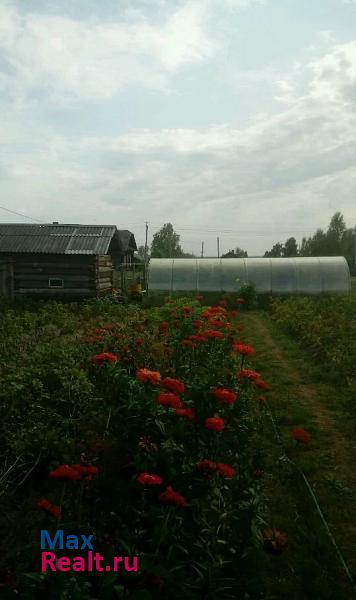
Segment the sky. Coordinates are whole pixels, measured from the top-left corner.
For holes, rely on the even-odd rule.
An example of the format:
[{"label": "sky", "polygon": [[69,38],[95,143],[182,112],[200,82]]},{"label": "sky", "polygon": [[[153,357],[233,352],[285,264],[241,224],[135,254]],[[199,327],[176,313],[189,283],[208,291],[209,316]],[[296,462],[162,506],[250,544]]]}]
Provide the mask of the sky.
[{"label": "sky", "polygon": [[327,228],[331,216],[340,209],[349,227],[356,226],[356,0],[99,0],[0,0],[0,221],[5,222],[31,222],[27,216],[42,222],[109,224],[133,231],[138,246],[144,242],[146,220],[150,238],[164,223],[172,222],[185,251],[199,254],[203,240],[205,255],[216,256],[218,235],[221,253],[238,246],[257,256],[293,235],[299,241],[320,227]]}]

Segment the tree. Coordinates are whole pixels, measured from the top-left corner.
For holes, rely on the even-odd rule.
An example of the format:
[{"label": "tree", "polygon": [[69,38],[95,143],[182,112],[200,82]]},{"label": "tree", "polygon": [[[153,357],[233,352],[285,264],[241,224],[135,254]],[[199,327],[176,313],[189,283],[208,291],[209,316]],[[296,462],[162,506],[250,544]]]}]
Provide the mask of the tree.
[{"label": "tree", "polygon": [[230,250],[226,253],[222,255],[222,258],[246,258],[248,257],[248,253],[242,249],[238,247],[235,248]]},{"label": "tree", "polygon": [[283,251],[283,256],[286,257],[294,257],[298,256],[298,248],[296,240],[294,237],[290,237],[290,238],[286,240]]},{"label": "tree", "polygon": [[278,242],[279,243],[274,244],[274,245],[270,251],[266,251],[264,255],[264,257],[282,257],[284,256],[283,251],[284,253],[284,248],[282,244]]},{"label": "tree", "polygon": [[335,256],[342,254],[342,239],[345,232],[346,228],[345,222],[343,216],[340,212],[336,212],[332,217],[326,235],[325,246],[326,254]]},{"label": "tree", "polygon": [[145,257],[145,247],[144,245],[140,245],[138,248],[137,253],[140,258],[144,259]]},{"label": "tree", "polygon": [[184,257],[184,253],[179,243],[181,237],[175,232],[171,223],[167,223],[157,232],[154,234],[151,246],[151,258],[163,258]]}]

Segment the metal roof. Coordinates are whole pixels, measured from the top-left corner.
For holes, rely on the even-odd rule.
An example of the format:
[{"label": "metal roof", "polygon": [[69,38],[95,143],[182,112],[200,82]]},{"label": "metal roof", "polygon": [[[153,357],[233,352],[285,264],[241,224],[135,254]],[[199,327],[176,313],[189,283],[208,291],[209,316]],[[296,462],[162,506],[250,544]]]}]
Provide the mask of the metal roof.
[{"label": "metal roof", "polygon": [[123,252],[129,248],[136,249],[135,239],[132,233],[127,230],[119,230],[113,225],[101,225],[55,224],[19,224],[1,223],[0,228],[0,252],[15,253],[75,254],[88,254],[95,255],[108,253],[111,241],[116,238]]}]

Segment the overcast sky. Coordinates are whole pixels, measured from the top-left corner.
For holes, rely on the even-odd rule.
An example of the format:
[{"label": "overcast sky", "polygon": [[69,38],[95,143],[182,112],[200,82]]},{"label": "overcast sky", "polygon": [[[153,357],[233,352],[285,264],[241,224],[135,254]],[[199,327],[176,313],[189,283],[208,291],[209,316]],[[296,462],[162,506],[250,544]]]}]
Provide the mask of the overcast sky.
[{"label": "overcast sky", "polygon": [[[46,222],[113,224],[134,232],[138,245],[144,242],[144,220],[149,221],[150,236],[166,222],[172,222],[186,251],[198,253],[203,239],[207,255],[216,254],[216,238],[219,234],[221,252],[238,245],[253,255],[262,253],[276,242],[295,234],[298,242],[319,227],[326,227],[334,211],[342,210],[348,226],[356,226],[356,0],[0,0],[0,205]],[[0,210],[1,222],[31,222],[25,218]]]}]

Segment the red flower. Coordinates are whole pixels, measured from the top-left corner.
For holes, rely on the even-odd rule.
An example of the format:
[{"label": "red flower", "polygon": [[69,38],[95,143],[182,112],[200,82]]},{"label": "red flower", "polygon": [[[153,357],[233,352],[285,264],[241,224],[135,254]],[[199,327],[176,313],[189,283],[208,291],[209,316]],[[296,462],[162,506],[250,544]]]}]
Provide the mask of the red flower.
[{"label": "red flower", "polygon": [[61,516],[61,512],[60,507],[50,503],[47,499],[43,499],[38,502],[37,506],[42,509],[48,514],[52,516],[57,520],[59,520]]},{"label": "red flower", "polygon": [[224,335],[222,332],[213,330],[214,329],[209,329],[205,331],[200,335],[208,339],[224,339]]},{"label": "red flower", "polygon": [[142,368],[137,370],[136,374],[136,378],[142,383],[158,384],[161,380],[161,375],[159,372],[150,370],[145,368]]},{"label": "red flower", "polygon": [[192,324],[195,329],[199,329],[203,324],[203,321],[199,319],[196,319],[192,321]]},{"label": "red flower", "polygon": [[167,332],[169,328],[169,323],[167,322],[161,322],[159,325],[159,331],[162,333]]},{"label": "red flower", "polygon": [[254,384],[261,389],[266,390],[269,388],[268,384],[264,380],[260,378],[256,378],[254,381]]},{"label": "red flower", "polygon": [[176,393],[184,393],[185,387],[183,382],[177,379],[166,377],[161,382],[161,386],[164,388]]},{"label": "red flower", "polygon": [[211,307],[205,310],[201,315],[204,318],[211,318],[219,314],[222,315],[222,314],[226,315],[227,314],[227,310],[223,307],[221,306],[217,306],[215,307]]},{"label": "red flower", "polygon": [[94,356],[90,359],[93,364],[100,365],[107,363],[114,363],[118,361],[118,356],[114,354],[108,352],[104,352],[102,353]]},{"label": "red flower", "polygon": [[138,346],[142,346],[144,343],[144,339],[140,338],[139,337],[136,341],[136,345]]},{"label": "red flower", "polygon": [[225,299],[222,299],[219,301],[219,305],[222,307],[227,307],[228,303]]},{"label": "red flower", "polygon": [[219,417],[212,417],[205,419],[205,420],[204,424],[207,429],[216,431],[220,432],[221,431],[225,428],[225,424],[223,420]]},{"label": "red flower", "polygon": [[235,392],[232,391],[222,387],[214,387],[216,388],[212,388],[211,392],[214,397],[220,401],[226,404],[233,404],[236,400],[237,396]]},{"label": "red flower", "polygon": [[68,465],[64,464],[59,466],[54,470],[49,473],[49,477],[60,480],[69,481],[74,481],[80,479],[80,473],[75,469]]},{"label": "red flower", "polygon": [[193,341],[190,339],[184,339],[181,341],[181,345],[185,347],[190,347],[194,345]]},{"label": "red flower", "polygon": [[196,298],[196,300],[201,302],[202,300],[203,302],[204,296],[202,295],[198,295],[194,298]]},{"label": "red flower", "polygon": [[211,473],[216,471],[217,467],[217,463],[209,460],[207,459],[203,459],[202,461],[198,462],[196,466],[197,466],[198,470],[203,472],[206,473]]},{"label": "red flower", "polygon": [[185,306],[181,307],[181,310],[186,314],[191,314],[192,310],[192,307],[190,306]]},{"label": "red flower", "polygon": [[304,443],[305,444],[309,444],[311,441],[311,437],[310,435],[305,429],[301,428],[294,428],[290,433],[291,436],[298,442]]},{"label": "red flower", "polygon": [[137,476],[137,480],[140,484],[145,485],[160,485],[163,483],[163,479],[159,476],[154,474],[150,474],[146,472],[142,472]]},{"label": "red flower", "polygon": [[226,478],[230,479],[234,477],[236,473],[235,469],[228,465],[223,463],[217,463],[216,466],[216,470],[222,475]]},{"label": "red flower", "polygon": [[91,481],[93,476],[98,474],[98,468],[92,465],[77,464],[70,465],[70,467],[76,471],[87,481]]},{"label": "red flower", "polygon": [[175,414],[178,416],[184,417],[185,418],[189,421],[191,422],[194,421],[195,417],[195,414],[193,410],[188,408],[178,408],[175,410]]},{"label": "red flower", "polygon": [[165,491],[160,494],[159,499],[162,503],[168,504],[172,504],[178,506],[184,507],[187,506],[187,502],[185,498],[178,492],[174,491],[171,486],[168,486]]},{"label": "red flower", "polygon": [[160,393],[156,398],[156,402],[162,406],[169,408],[174,408],[176,409],[184,407],[179,397],[175,394],[171,392],[167,392],[165,393]]},{"label": "red flower", "polygon": [[256,351],[250,346],[245,344],[239,343],[234,343],[232,347],[233,352],[240,353],[238,354],[252,356],[256,354]]},{"label": "red flower", "polygon": [[253,381],[260,379],[260,374],[253,370],[249,369],[241,369],[239,373],[239,375],[241,378],[245,378],[250,380]]}]

